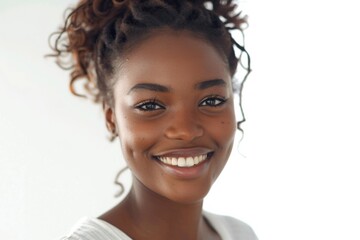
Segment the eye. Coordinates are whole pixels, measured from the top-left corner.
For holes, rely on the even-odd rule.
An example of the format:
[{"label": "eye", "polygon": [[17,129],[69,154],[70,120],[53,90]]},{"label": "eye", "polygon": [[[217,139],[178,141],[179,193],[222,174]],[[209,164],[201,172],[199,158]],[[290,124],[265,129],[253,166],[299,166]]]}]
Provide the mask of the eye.
[{"label": "eye", "polygon": [[141,111],[153,111],[163,109],[165,109],[165,107],[160,104],[155,100],[150,100],[139,103],[135,107],[135,108]]},{"label": "eye", "polygon": [[199,106],[208,106],[215,107],[220,106],[226,102],[228,100],[224,98],[219,96],[209,96],[211,97],[207,97],[200,102]]}]

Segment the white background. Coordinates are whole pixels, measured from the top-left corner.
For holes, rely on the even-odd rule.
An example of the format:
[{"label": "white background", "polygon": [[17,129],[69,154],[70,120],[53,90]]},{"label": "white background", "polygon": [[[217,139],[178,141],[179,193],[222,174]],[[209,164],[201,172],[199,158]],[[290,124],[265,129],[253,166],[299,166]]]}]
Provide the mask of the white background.
[{"label": "white background", "polygon": [[[252,57],[253,71],[245,87],[243,100],[247,121],[244,125],[245,138],[235,149],[227,167],[207,198],[205,204],[207,210],[236,217],[250,224],[261,240],[360,239],[360,146],[360,97],[359,90],[360,72],[360,18],[357,1],[293,0],[248,0],[243,3],[244,12],[249,15],[250,27],[246,32],[246,45]],[[115,173],[125,164],[121,158],[118,143],[109,144],[100,107],[70,95],[68,91],[68,73],[57,68],[52,59],[44,59],[44,54],[48,53],[47,36],[59,26],[63,11],[72,1],[66,0],[1,0],[0,5],[0,239],[33,240],[59,239],[82,215],[98,216],[120,200],[113,198],[116,188],[112,183]]]}]

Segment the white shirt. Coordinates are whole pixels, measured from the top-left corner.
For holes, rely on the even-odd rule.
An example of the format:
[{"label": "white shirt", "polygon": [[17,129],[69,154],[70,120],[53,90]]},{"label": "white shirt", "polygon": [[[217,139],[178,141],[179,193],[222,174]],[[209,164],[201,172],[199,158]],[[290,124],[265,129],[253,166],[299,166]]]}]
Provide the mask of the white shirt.
[{"label": "white shirt", "polygon": [[[92,218],[84,217],[76,224],[67,237],[62,238],[62,240],[133,240],[119,229],[112,225],[102,220],[96,218]],[[245,223],[236,219],[231,217],[212,214],[207,212],[203,212],[204,216],[219,235],[222,240],[258,240],[253,230]]]}]

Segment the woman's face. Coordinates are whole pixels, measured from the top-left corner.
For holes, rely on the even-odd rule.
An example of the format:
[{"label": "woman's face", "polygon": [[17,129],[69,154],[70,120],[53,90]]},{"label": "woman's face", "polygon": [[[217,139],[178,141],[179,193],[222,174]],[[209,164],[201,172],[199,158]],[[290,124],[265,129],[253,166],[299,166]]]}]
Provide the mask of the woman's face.
[{"label": "woman's face", "polygon": [[114,87],[114,107],[107,110],[107,120],[116,126],[124,156],[136,180],[155,193],[177,202],[189,203],[201,201],[205,196],[225,165],[232,149],[233,140],[236,128],[231,81],[228,67],[214,47],[208,43],[185,32],[162,32],[151,37],[132,50],[116,75],[116,83]]}]

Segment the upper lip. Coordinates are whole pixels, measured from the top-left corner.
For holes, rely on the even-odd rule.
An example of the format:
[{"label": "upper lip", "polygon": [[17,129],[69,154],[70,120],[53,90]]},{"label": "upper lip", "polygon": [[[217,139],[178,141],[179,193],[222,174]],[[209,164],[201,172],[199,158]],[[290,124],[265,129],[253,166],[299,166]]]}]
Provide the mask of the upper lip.
[{"label": "upper lip", "polygon": [[154,155],[156,157],[186,157],[204,155],[213,152],[213,150],[208,148],[202,147],[194,147],[190,148],[183,148],[171,149],[159,152]]}]

